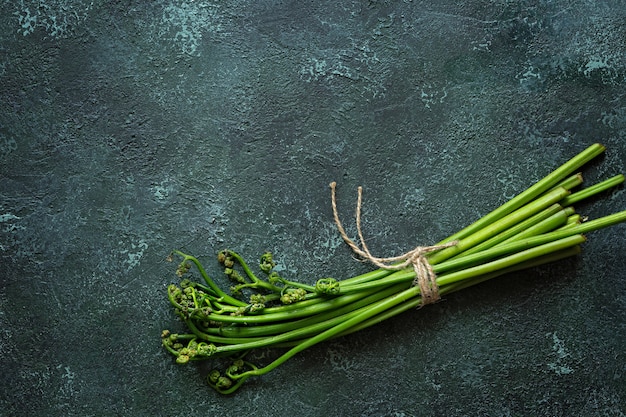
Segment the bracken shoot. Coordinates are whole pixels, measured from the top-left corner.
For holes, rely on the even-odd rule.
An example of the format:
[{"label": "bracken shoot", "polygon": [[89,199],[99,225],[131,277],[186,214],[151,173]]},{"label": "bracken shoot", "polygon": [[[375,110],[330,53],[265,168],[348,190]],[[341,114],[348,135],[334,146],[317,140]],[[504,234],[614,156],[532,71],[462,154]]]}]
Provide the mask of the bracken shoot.
[{"label": "bracken shoot", "polygon": [[[239,254],[230,250],[221,251],[217,257],[234,286],[226,292],[211,279],[197,258],[175,250],[168,259],[173,260],[174,255],[182,257],[175,273],[182,279],[178,285],[170,284],[167,290],[168,298],[178,316],[186,325],[188,333],[175,334],[167,330],[162,331],[162,344],[180,363],[228,357],[230,364],[224,371],[214,370],[208,374],[208,384],[222,394],[234,393],[248,378],[266,374],[300,352],[318,343],[349,334],[381,322],[408,310],[435,302],[442,296],[507,273],[559,260],[580,253],[580,245],[586,240],[583,234],[626,221],[626,211],[593,220],[583,221],[572,205],[624,182],[624,175],[618,175],[595,185],[575,191],[582,184],[582,176],[577,170],[606,150],[601,144],[594,144],[506,203],[469,226],[433,246],[420,246],[400,256],[388,258],[373,257],[365,243],[360,222],[361,188],[358,193],[356,223],[359,245],[348,237],[339,219],[336,203],[336,183],[331,183],[333,216],[340,234],[357,255],[379,268],[374,271],[343,280],[325,277],[310,285],[287,280],[274,271],[275,263],[270,253],[262,254],[259,265],[261,278],[254,273]],[[264,366],[259,366],[245,359],[247,352],[262,348],[276,348],[280,356]],[[196,269],[203,281],[197,282],[189,279],[192,269]]]}]

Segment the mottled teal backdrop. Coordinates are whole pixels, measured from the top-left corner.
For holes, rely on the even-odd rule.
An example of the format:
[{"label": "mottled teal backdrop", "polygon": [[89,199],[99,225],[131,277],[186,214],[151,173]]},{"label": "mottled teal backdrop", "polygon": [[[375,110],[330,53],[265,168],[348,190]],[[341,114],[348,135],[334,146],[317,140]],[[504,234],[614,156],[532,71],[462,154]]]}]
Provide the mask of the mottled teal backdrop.
[{"label": "mottled teal backdrop", "polygon": [[[266,376],[249,382],[236,396],[222,398],[208,388],[196,366],[177,366],[160,345],[161,328],[181,329],[167,302],[166,285],[178,279],[165,259],[172,248],[200,256],[210,273],[222,279],[213,255],[226,246],[253,260],[266,249],[275,252],[282,275],[310,283],[322,276],[346,277],[370,269],[354,260],[333,226],[327,183],[338,181],[342,213],[352,213],[356,186],[365,187],[364,224],[373,253],[394,255],[420,244],[432,244],[490,211],[595,141],[607,145],[607,155],[586,169],[588,183],[626,171],[626,2],[622,0],[362,1],[0,0],[0,415],[14,416],[624,416],[626,408],[626,226],[593,233],[579,257],[484,284],[352,336],[312,348]],[[591,218],[626,209],[626,192],[621,188],[579,209]]]}]

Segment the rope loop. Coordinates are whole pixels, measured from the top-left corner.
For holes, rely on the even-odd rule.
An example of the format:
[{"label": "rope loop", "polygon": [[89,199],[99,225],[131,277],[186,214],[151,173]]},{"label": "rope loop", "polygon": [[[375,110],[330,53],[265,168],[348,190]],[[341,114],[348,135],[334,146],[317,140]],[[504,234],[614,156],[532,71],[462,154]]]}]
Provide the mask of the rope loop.
[{"label": "rope loop", "polygon": [[371,254],[363,236],[361,224],[362,187],[357,187],[358,194],[356,212],[356,224],[357,232],[360,242],[360,246],[349,238],[339,218],[336,200],[336,181],[330,184],[331,192],[331,198],[334,220],[338,230],[346,244],[360,257],[365,260],[380,268],[390,270],[400,270],[412,266],[416,276],[413,282],[413,286],[419,286],[422,299],[422,305],[434,303],[440,299],[438,286],[436,280],[436,275],[431,264],[429,263],[426,255],[435,251],[454,246],[459,242],[457,240],[439,245],[429,246],[418,246],[411,250],[401,255],[392,257],[376,257]]}]

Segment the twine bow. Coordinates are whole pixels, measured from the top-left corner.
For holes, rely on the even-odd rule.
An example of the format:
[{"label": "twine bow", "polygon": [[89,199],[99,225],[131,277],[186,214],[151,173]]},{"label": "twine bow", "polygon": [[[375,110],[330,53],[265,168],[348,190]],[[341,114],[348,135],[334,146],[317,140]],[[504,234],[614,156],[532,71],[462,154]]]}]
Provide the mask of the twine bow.
[{"label": "twine bow", "polygon": [[412,266],[416,275],[412,285],[419,286],[422,299],[422,305],[434,303],[440,299],[435,273],[432,266],[428,261],[426,255],[432,252],[456,245],[457,241],[448,242],[440,245],[428,246],[418,246],[411,250],[401,255],[392,257],[376,257],[372,255],[367,246],[364,239],[361,227],[361,219],[362,187],[358,186],[358,195],[356,211],[356,223],[357,231],[360,242],[360,247],[353,240],[349,238],[339,218],[336,200],[336,182],[330,183],[331,193],[331,197],[334,220],[339,231],[343,239],[358,256],[380,268],[390,270],[400,270]]}]

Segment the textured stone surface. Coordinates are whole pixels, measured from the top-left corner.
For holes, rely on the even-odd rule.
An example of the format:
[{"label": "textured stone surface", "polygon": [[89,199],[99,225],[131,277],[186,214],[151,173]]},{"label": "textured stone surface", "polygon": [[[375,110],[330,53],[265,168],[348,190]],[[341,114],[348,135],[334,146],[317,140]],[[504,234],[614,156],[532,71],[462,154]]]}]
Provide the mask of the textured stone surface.
[{"label": "textured stone surface", "polygon": [[[622,226],[592,234],[581,257],[487,283],[350,337],[313,348],[231,397],[219,397],[207,388],[196,366],[177,367],[160,347],[160,330],[178,326],[165,298],[165,286],[177,278],[164,257],[175,247],[202,257],[210,273],[219,274],[213,254],[227,245],[253,260],[266,249],[274,251],[284,274],[309,283],[322,276],[347,277],[369,268],[352,260],[332,225],[327,184],[337,179],[343,213],[351,213],[357,185],[365,186],[365,227],[374,253],[391,254],[442,239],[508,199],[593,142],[603,142],[610,151],[586,170],[588,182],[626,172],[626,57],[624,53],[626,6],[622,0],[492,1],[135,1],[3,0],[0,17],[0,356],[2,365],[0,409],[3,415],[128,416],[254,415],[454,416],[458,415],[623,416],[626,412],[626,229]],[[592,217],[626,209],[626,196],[622,188],[580,211]]]}]

